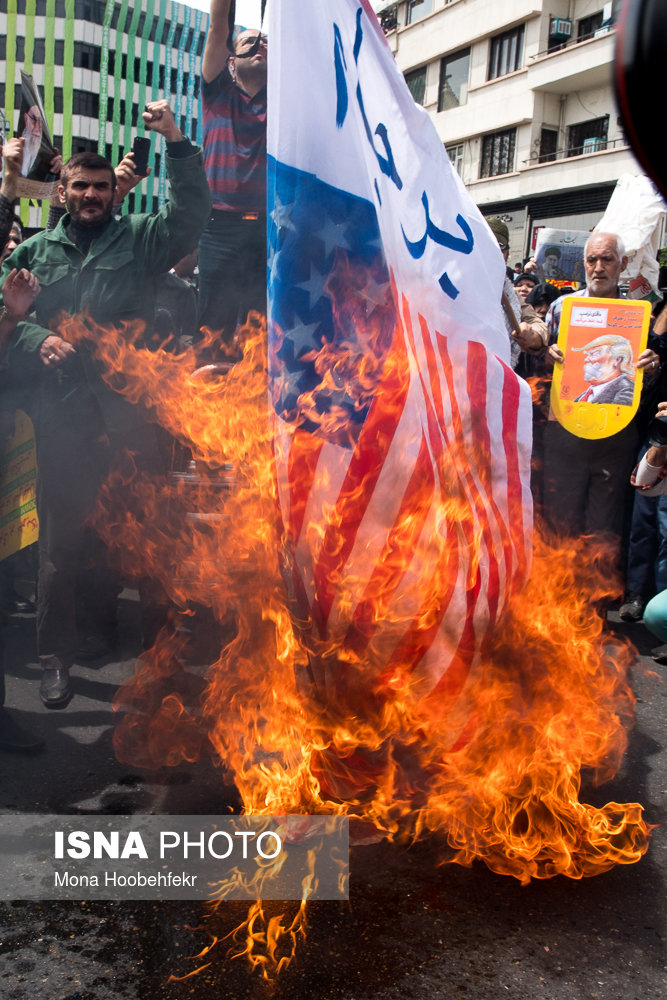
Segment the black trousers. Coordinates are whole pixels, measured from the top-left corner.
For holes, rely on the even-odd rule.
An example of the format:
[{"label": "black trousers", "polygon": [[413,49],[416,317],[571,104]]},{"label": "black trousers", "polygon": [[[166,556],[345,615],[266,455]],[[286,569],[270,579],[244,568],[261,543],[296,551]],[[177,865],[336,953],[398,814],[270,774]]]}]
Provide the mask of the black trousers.
[{"label": "black trousers", "polygon": [[37,504],[40,525],[37,621],[38,656],[43,667],[70,667],[75,659],[78,632],[104,632],[115,628],[117,599],[121,586],[120,575],[111,564],[105,544],[90,523],[100,488],[112,466],[125,448],[132,451],[137,469],[153,473],[163,470],[154,426],[143,424],[121,434],[106,431],[96,400],[91,394],[69,405],[66,399],[51,409],[49,420],[43,412],[36,428],[38,469]]},{"label": "black trousers", "polygon": [[544,512],[547,523],[555,532],[570,536],[606,532],[621,536],[630,492],[629,479],[636,460],[639,443],[637,429],[633,423],[611,437],[597,440],[582,439],[568,432],[557,421],[547,422],[544,432]]},{"label": "black trousers", "polygon": [[245,219],[238,213],[214,210],[200,240],[198,261],[199,273],[199,327],[220,332],[220,340],[228,345],[232,340],[237,326],[244,323],[250,309],[266,314],[267,260],[266,217],[262,215],[255,219]]}]

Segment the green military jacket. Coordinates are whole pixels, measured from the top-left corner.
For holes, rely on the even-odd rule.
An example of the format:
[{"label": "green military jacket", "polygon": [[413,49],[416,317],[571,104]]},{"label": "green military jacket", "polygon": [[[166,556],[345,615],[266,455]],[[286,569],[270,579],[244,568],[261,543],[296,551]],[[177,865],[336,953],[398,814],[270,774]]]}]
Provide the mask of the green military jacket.
[{"label": "green military jacket", "polygon": [[62,315],[86,313],[102,328],[120,328],[125,322],[139,320],[147,324],[149,334],[154,305],[153,287],[157,274],[167,271],[196,245],[210,214],[210,195],[200,152],[194,145],[187,156],[169,156],[169,144],[166,158],[170,188],[168,201],[158,213],[115,216],[100,238],[94,241],[85,257],[66,234],[67,214],[53,230],[40,232],[22,243],[3,264],[0,286],[12,268],[25,268],[36,275],[42,288],[35,302],[35,321],[18,324],[8,361],[14,381],[20,386],[25,404],[36,422],[55,417],[67,409],[67,401],[93,394],[97,399],[107,430],[128,430],[141,418],[136,409],[104,384],[99,366],[84,346],[77,345],[77,357],[56,370],[48,370],[39,359],[39,349],[46,336],[57,331]]}]

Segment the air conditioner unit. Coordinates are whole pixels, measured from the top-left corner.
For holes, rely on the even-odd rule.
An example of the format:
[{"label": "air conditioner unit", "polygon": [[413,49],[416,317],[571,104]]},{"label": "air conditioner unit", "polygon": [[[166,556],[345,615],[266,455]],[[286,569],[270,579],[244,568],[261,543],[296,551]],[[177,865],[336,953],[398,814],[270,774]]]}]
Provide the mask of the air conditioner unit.
[{"label": "air conditioner unit", "polygon": [[603,148],[604,142],[601,138],[589,138],[583,142],[582,149],[583,154],[591,153]]},{"label": "air conditioner unit", "polygon": [[552,18],[550,22],[549,35],[552,39],[555,37],[565,39],[572,37],[572,20],[564,18]]}]

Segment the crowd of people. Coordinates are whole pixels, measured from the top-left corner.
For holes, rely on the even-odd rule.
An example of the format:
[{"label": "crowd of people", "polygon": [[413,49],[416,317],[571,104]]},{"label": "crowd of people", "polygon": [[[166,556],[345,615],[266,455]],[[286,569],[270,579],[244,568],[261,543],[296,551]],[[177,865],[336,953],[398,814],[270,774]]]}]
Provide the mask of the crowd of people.
[{"label": "crowd of people", "polygon": [[[139,321],[154,340],[193,338],[203,343],[202,361],[238,355],[235,334],[250,310],[266,310],[266,180],[267,42],[259,31],[232,32],[229,0],[213,0],[202,66],[203,152],[182,134],[166,99],[149,103],[143,114],[144,127],[165,137],[170,198],[158,213],[118,213],[118,207],[140,179],[130,153],[116,167],[94,152],[77,153],[64,164],[57,155],[50,168],[60,179],[46,229],[25,240],[15,213],[13,185],[25,159],[25,138],[10,139],[3,148],[4,172],[0,198],[0,246],[2,250],[0,341],[3,439],[11,435],[13,411],[24,409],[32,419],[36,439],[39,530],[36,589],[37,651],[41,668],[40,698],[48,709],[62,709],[71,699],[70,669],[77,661],[103,656],[115,647],[120,580],[89,522],[100,486],[125,450],[131,448],[137,468],[157,475],[167,472],[155,427],[144,410],[110,389],[85,344],[67,339],[66,317],[75,317],[94,335]],[[647,602],[667,586],[667,518],[660,499],[667,455],[667,434],[658,441],[654,413],[665,392],[662,381],[667,352],[660,335],[667,324],[663,312],[650,333],[648,346],[635,360],[609,340],[585,346],[590,385],[600,402],[622,383],[627,391],[637,368],[644,371],[642,406],[628,426],[609,438],[591,441],[574,435],[559,424],[543,403],[535,403],[533,481],[536,510],[555,537],[601,534],[618,541],[619,563],[627,566],[627,594],[620,616],[639,621]],[[564,290],[556,287],[559,260],[551,253],[543,275],[532,258],[508,269],[502,296],[513,369],[544,387],[563,356],[557,345]],[[624,245],[615,233],[592,233],[584,252],[585,285],[575,295],[619,298],[619,281],[626,264]],[[151,645],[163,619],[164,606],[149,580],[139,581],[144,644]],[[41,746],[0,707],[0,749],[31,751]],[[3,560],[0,583],[4,612],[32,611],[32,602],[14,588],[14,560]],[[507,263],[510,236],[504,221],[488,220]],[[649,606],[662,623],[656,633],[667,640],[667,601]],[[630,478],[639,457],[633,512]],[[195,261],[198,265],[198,294],[191,285]]]},{"label": "crowd of people", "polygon": [[[653,445],[667,444],[667,437],[656,414],[658,403],[667,398],[665,367],[667,360],[667,311],[660,301],[650,322],[647,347],[635,358],[628,339],[609,333],[598,336],[582,347],[586,389],[572,401],[633,406],[636,371],[643,370],[642,391],[637,411],[626,426],[609,436],[590,439],[571,432],[556,419],[548,399],[553,366],[565,363],[558,341],[566,296],[618,299],[625,296],[619,282],[628,262],[622,239],[615,233],[593,232],[585,245],[583,256],[584,284],[577,290],[562,283],[563,275],[553,277],[556,255],[548,262],[549,279],[540,284],[534,257],[507,269],[518,299],[531,305],[546,325],[545,351],[532,357],[530,371],[540,398],[534,405],[532,486],[537,515],[556,538],[603,537],[616,548],[618,569],[625,579],[625,596],[618,614],[627,622],[640,622],[650,601],[651,614],[645,620],[654,633],[665,642],[667,630],[654,628],[656,602],[651,599],[667,590],[667,506],[659,498],[665,491],[656,486],[657,472],[650,483],[645,465],[640,478],[632,478],[633,470]],[[509,235],[505,223],[493,218],[489,221],[507,261]],[[516,368],[526,374],[526,358],[520,357]],[[653,461],[663,453],[653,450]]]},{"label": "crowd of people", "polygon": [[[36,637],[41,672],[40,697],[47,709],[65,708],[72,696],[70,671],[75,662],[100,657],[114,648],[121,581],[90,521],[100,486],[121,456],[129,449],[138,470],[156,474],[167,472],[156,429],[141,406],[129,402],[105,384],[99,364],[84,342],[72,343],[67,334],[67,319],[74,316],[95,338],[101,330],[122,330],[140,322],[146,332],[147,347],[168,337],[204,339],[209,353],[238,353],[233,336],[250,309],[266,310],[266,38],[258,31],[232,32],[229,0],[213,0],[203,66],[204,154],[182,134],[166,99],[149,103],[143,113],[144,128],[164,136],[170,197],[159,213],[120,213],[116,210],[141,177],[135,173],[133,153],[126,155],[117,167],[94,152],[75,153],[64,165],[57,155],[50,169],[60,179],[46,229],[24,239],[15,211],[17,179],[23,172],[26,138],[10,139],[3,148],[4,173],[0,197],[0,245],[2,253],[0,336],[3,441],[10,439],[14,412],[21,408],[29,414],[35,430],[39,529],[36,589]],[[149,580],[139,580],[144,645],[151,645],[164,617],[164,605]],[[32,751],[41,745],[2,708],[0,712],[0,749]],[[14,587],[15,559],[2,560],[3,612],[30,611],[33,604]],[[189,281],[198,255],[199,299]]]}]

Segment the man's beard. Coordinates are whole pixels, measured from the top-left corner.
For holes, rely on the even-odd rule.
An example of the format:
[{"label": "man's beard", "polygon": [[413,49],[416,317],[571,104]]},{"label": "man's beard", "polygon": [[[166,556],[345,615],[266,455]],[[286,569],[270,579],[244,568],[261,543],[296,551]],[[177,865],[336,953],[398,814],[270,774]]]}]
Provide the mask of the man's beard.
[{"label": "man's beard", "polygon": [[41,134],[38,136],[32,134],[24,135],[24,144],[22,168],[22,176],[27,177],[35,162],[41,145]]}]

